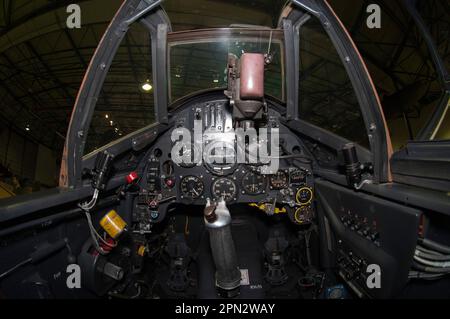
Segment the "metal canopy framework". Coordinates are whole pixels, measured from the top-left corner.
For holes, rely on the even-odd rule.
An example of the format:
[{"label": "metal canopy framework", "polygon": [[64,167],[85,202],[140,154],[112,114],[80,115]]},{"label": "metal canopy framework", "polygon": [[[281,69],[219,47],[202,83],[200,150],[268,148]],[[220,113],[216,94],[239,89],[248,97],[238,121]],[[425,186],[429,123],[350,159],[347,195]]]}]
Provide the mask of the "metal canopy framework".
[{"label": "metal canopy framework", "polygon": [[[61,153],[64,143],[70,116],[82,78],[97,45],[108,24],[122,1],[118,0],[86,0],[77,2],[82,8],[82,28],[70,30],[66,26],[66,7],[75,1],[17,0],[4,0],[0,9],[0,120],[3,125],[8,125],[27,134],[30,138]],[[374,1],[356,0],[344,1],[334,0],[329,2],[351,33],[368,66],[382,100],[392,135],[400,134],[400,127],[410,127],[407,138],[415,137],[421,123],[418,119],[419,114],[429,111],[429,105],[439,98],[439,89],[436,84],[437,76],[432,67],[422,40],[402,5],[401,1],[376,1],[382,8],[382,30],[371,30],[366,27],[367,5]],[[256,1],[197,0],[183,2],[167,0],[163,5],[170,18],[174,31],[196,28],[227,26],[234,23],[242,23],[274,27],[285,1],[260,0]],[[424,19],[448,68],[450,63],[450,48],[448,31],[450,8],[447,0],[431,0],[420,4]],[[98,110],[107,110],[115,118],[133,117],[133,106],[114,99],[103,98],[97,104]],[[135,40],[127,37],[125,46],[128,64],[133,65],[142,60]],[[142,81],[142,75],[132,67],[134,82]],[[144,93],[137,92],[138,99],[146,99]],[[407,109],[398,108],[400,104],[409,105]],[[127,124],[118,122],[119,126],[123,127]]]}]

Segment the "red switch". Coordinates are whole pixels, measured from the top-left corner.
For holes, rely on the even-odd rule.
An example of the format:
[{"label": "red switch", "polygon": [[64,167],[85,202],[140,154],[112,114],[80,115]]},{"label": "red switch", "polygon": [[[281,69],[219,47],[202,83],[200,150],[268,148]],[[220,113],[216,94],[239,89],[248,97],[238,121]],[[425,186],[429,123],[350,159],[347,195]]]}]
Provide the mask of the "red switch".
[{"label": "red switch", "polygon": [[126,176],[126,180],[127,184],[131,184],[135,182],[138,178],[138,174],[137,173],[133,171],[134,172],[132,172]]},{"label": "red switch", "polygon": [[175,184],[175,182],[173,178],[166,178],[165,181],[165,183],[168,188],[172,188]]}]

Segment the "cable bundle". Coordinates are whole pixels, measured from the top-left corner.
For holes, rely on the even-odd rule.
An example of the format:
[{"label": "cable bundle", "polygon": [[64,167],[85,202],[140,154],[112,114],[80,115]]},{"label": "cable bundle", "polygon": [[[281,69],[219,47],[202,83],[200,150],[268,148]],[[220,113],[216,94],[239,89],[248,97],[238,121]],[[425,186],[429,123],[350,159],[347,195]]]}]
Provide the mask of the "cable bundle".
[{"label": "cable bundle", "polygon": [[[96,230],[93,224],[90,212],[95,206],[98,200],[99,190],[95,188],[93,196],[90,202],[82,203],[78,206],[84,211],[88,224],[91,237],[94,245],[96,249],[100,254],[105,255],[109,253],[110,249],[114,248],[116,245],[108,243]],[[99,240],[100,240],[103,245],[99,244]],[[104,247],[108,249],[104,249]]]},{"label": "cable bundle", "polygon": [[450,273],[450,247],[440,244],[428,239],[421,239],[416,247],[414,254],[413,268],[416,269],[409,272],[409,278],[418,278],[430,280],[439,279]]}]

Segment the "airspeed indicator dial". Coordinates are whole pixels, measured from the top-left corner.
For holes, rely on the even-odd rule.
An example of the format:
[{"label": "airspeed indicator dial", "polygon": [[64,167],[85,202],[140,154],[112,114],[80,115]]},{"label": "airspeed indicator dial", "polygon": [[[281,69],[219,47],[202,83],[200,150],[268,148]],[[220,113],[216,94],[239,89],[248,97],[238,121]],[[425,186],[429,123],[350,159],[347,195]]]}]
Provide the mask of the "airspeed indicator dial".
[{"label": "airspeed indicator dial", "polygon": [[237,191],[236,185],[231,179],[227,178],[220,178],[216,180],[215,180],[212,186],[212,193],[215,198],[218,199],[222,197],[225,201],[229,201],[233,199],[235,199]]}]

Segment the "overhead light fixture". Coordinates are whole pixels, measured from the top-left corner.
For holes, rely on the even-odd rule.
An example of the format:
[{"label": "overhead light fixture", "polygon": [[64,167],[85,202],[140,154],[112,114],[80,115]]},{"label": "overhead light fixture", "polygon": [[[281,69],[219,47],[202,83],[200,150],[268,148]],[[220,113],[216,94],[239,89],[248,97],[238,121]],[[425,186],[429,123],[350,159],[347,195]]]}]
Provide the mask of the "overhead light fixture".
[{"label": "overhead light fixture", "polygon": [[108,119],[109,117],[108,113],[107,115],[106,113],[105,118]]},{"label": "overhead light fixture", "polygon": [[153,86],[151,85],[149,80],[147,79],[141,86],[141,88],[144,92],[149,93],[153,88]]},{"label": "overhead light fixture", "polygon": [[26,131],[30,131],[30,129],[29,125],[26,125],[25,129]]},{"label": "overhead light fixture", "polygon": [[112,127],[114,123],[111,119],[110,124]]},{"label": "overhead light fixture", "polygon": [[179,74],[175,74],[176,79],[177,78],[181,78],[181,75]]},{"label": "overhead light fixture", "polygon": [[213,81],[214,83],[218,83],[220,81],[218,79],[214,79]]}]

